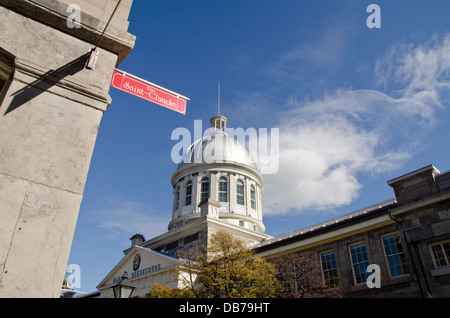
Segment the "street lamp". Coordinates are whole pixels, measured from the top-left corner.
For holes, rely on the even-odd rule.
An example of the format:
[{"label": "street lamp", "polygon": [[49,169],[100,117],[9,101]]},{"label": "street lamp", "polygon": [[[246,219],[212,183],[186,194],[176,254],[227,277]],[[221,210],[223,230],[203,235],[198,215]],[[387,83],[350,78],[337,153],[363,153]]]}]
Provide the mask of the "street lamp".
[{"label": "street lamp", "polygon": [[115,298],[129,298],[135,288],[135,286],[128,281],[128,275],[126,271],[124,271],[124,273],[121,278],[119,282],[112,286]]}]

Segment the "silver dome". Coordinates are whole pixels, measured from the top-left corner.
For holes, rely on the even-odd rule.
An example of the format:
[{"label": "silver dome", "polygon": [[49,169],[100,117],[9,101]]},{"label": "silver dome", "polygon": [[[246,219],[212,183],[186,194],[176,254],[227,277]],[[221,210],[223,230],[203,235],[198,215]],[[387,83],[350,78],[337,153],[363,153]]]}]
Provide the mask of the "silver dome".
[{"label": "silver dome", "polygon": [[196,141],[189,147],[178,165],[178,169],[189,164],[194,163],[235,163],[247,165],[258,171],[258,166],[256,161],[247,148],[235,139],[230,137],[226,133],[220,132],[212,132],[211,134]]}]

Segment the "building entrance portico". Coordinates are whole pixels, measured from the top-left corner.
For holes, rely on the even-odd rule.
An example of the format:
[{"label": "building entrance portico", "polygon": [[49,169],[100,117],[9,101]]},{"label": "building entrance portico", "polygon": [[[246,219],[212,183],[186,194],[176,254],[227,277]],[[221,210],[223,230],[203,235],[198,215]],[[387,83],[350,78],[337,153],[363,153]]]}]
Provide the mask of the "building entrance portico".
[{"label": "building entrance portico", "polygon": [[156,283],[160,283],[173,288],[179,288],[182,280],[177,278],[177,267],[181,261],[180,258],[165,253],[157,252],[147,248],[142,247],[135,245],[100,283],[97,288],[101,293],[101,297],[111,298],[114,297],[112,287],[121,281],[124,275],[127,277],[129,282],[135,287],[132,297],[143,297],[149,292],[149,288],[144,288]]}]

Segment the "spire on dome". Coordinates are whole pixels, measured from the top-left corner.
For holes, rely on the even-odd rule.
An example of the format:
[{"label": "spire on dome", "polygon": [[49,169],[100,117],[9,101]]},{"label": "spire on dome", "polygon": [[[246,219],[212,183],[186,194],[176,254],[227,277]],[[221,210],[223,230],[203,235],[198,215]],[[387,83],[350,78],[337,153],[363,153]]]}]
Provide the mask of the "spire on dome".
[{"label": "spire on dome", "polygon": [[227,118],[224,116],[220,115],[220,82],[218,82],[218,114],[212,117],[211,117],[210,121],[211,125],[211,134],[222,133],[222,134],[226,134],[226,128]]}]

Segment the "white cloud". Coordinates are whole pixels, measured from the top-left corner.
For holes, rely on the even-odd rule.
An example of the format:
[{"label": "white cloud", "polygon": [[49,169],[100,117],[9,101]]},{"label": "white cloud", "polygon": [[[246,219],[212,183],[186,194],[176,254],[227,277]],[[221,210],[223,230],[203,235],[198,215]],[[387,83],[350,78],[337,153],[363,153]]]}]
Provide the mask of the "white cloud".
[{"label": "white cloud", "polygon": [[437,119],[436,112],[444,107],[449,90],[450,60],[450,35],[439,41],[435,39],[428,44],[414,48],[410,46],[400,46],[392,48],[384,58],[377,63],[375,71],[377,83],[383,86],[383,90],[361,90],[341,89],[314,100],[301,102],[293,98],[289,99],[293,110],[280,116],[280,161],[278,174],[265,175],[265,184],[263,200],[265,214],[269,215],[299,212],[305,209],[324,209],[336,207],[351,203],[357,197],[362,186],[358,180],[360,174],[376,175],[399,167],[406,159],[410,158],[424,141],[424,133],[434,126]]},{"label": "white cloud", "polygon": [[[293,209],[298,210],[307,209],[321,209],[339,206],[351,203],[357,196],[362,185],[358,182],[357,174],[363,172],[371,174],[396,167],[399,160],[407,158],[408,154],[399,152],[378,154],[377,148],[382,142],[383,135],[376,130],[368,130],[362,127],[363,117],[368,117],[361,108],[359,112],[355,110],[345,113],[336,109],[350,97],[357,97],[347,93],[342,96],[335,96],[306,105],[298,104],[300,108],[282,121],[280,129],[280,150],[279,173],[265,176],[264,200],[265,206],[264,210],[265,214],[279,214],[286,213]],[[356,108],[355,104],[349,104],[350,108]]]},{"label": "white cloud", "polygon": [[[108,234],[107,236],[111,238],[125,234],[131,236],[137,233],[143,234],[148,239],[163,233],[168,224],[169,220],[165,212],[164,214],[156,213],[152,207],[145,203],[116,198],[116,199],[109,200],[105,203],[103,208],[89,211],[90,221],[96,224],[101,228],[107,230]],[[161,217],[163,215],[167,217]]]},{"label": "white cloud", "polygon": [[386,56],[376,64],[376,73],[378,81],[386,87],[391,86],[398,86],[399,92],[403,97],[419,97],[418,100],[423,100],[433,105],[441,105],[439,98],[440,89],[448,89],[450,85],[448,82],[450,73],[450,34],[442,38],[436,37],[424,45],[420,45],[415,48],[411,45],[399,45],[391,48]]}]

